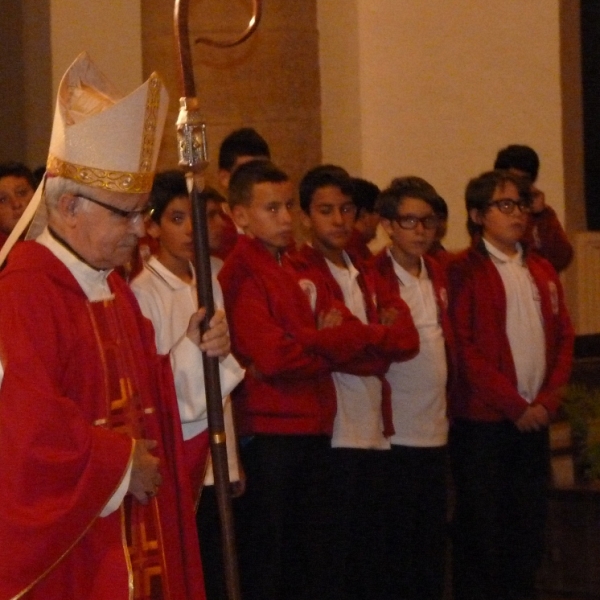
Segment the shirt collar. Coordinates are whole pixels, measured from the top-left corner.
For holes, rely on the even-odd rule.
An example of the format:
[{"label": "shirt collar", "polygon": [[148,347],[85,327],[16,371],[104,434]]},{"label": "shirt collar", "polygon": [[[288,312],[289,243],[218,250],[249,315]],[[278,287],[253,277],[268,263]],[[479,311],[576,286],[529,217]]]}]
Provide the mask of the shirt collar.
[{"label": "shirt collar", "polygon": [[501,251],[489,242],[483,237],[482,240],[488,253],[490,254],[495,263],[512,263],[521,266],[523,265],[523,249],[520,243],[517,243],[517,253],[512,257],[507,255]]},{"label": "shirt collar", "polygon": [[112,298],[112,294],[107,279],[112,270],[99,270],[95,269],[84,262],[56,239],[46,227],[36,241],[47,248],[58,260],[64,264],[74,277],[90,301],[98,301]]},{"label": "shirt collar", "polygon": [[193,266],[190,262],[190,267],[192,274],[192,281],[187,283],[173,273],[158,260],[155,256],[151,256],[146,263],[146,266],[150,272],[164,282],[172,291],[184,289],[189,289],[189,287],[195,285],[195,271]]},{"label": "shirt collar", "polygon": [[414,276],[401,266],[394,258],[389,247],[386,250],[388,257],[391,259],[395,274],[402,285],[409,285],[414,284],[421,280],[425,280],[429,279],[424,259],[421,256],[420,261],[421,265],[420,272],[418,277]]},{"label": "shirt collar", "polygon": [[[358,270],[355,267],[346,251],[343,251],[342,256],[350,277],[353,280],[357,278],[359,274]],[[334,269],[344,271],[345,269],[336,265],[332,262],[325,258],[328,265]]]}]

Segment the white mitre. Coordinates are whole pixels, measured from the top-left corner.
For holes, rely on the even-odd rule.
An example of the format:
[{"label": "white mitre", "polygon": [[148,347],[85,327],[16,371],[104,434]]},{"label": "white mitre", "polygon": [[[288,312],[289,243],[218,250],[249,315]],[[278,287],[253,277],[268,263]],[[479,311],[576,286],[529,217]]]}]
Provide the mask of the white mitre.
[{"label": "white mitre", "polygon": [[151,189],[168,107],[168,94],[159,76],[154,72],[147,81],[124,98],[84,52],[78,56],[64,75],[59,86],[45,177],[35,193],[26,210],[0,252],[0,266],[4,261],[9,251],[30,223],[27,238],[37,237],[46,225],[47,219],[45,207],[41,202],[45,186],[46,177],[61,176],[92,187],[127,193],[148,193]]}]

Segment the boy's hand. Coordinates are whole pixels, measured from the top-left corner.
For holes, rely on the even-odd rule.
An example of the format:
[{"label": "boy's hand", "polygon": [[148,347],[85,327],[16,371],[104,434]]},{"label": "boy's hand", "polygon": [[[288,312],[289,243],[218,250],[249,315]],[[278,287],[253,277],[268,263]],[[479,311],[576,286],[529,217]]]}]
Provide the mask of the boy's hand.
[{"label": "boy's hand", "polygon": [[540,404],[536,404],[528,407],[515,424],[518,430],[522,432],[537,431],[541,430],[549,425],[549,415],[545,407]]},{"label": "boy's hand", "polygon": [[208,356],[223,358],[227,356],[230,352],[230,340],[228,326],[225,316],[225,313],[221,310],[216,310],[209,324],[209,329],[201,336],[200,329],[200,325],[206,313],[205,309],[201,307],[190,319],[186,335],[201,351],[206,352]]},{"label": "boy's hand", "polygon": [[334,308],[326,313],[322,312],[318,315],[317,322],[317,329],[320,330],[329,327],[335,327],[341,325],[343,320],[342,315],[340,309]]},{"label": "boy's hand", "polygon": [[379,313],[380,323],[383,325],[390,326],[394,324],[397,318],[399,313],[397,309],[393,307],[385,308],[381,309]]},{"label": "boy's hand", "polygon": [[532,199],[531,212],[535,214],[540,213],[544,210],[545,206],[545,193],[539,189],[535,185],[531,185],[531,195]]}]

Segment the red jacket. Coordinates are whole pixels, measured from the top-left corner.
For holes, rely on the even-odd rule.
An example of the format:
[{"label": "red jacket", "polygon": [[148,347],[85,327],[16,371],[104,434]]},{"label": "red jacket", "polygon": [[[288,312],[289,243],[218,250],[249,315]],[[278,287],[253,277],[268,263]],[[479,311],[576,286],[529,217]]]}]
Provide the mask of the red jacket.
[{"label": "red jacket", "polygon": [[[449,265],[450,297],[450,313],[456,341],[458,362],[458,381],[450,400],[451,416],[484,421],[518,420],[529,405],[518,393],[515,368],[506,331],[506,294],[500,275],[480,240]],[[539,291],[546,344],[546,376],[534,403],[543,405],[552,415],[560,402],[559,389],[568,382],[571,368],[574,339],[573,329],[564,303],[563,292],[557,273],[549,262],[535,254],[525,252],[525,262]]]},{"label": "red jacket", "polygon": [[[358,282],[365,301],[367,317],[371,329],[377,332],[377,344],[365,347],[363,352],[355,356],[353,360],[337,366],[336,370],[357,375],[385,375],[391,362],[406,360],[415,356],[418,352],[419,342],[418,333],[414,325],[408,306],[397,294],[393,294],[387,285],[370,263],[354,257],[352,262],[359,272]],[[302,276],[309,276],[320,285],[325,286],[340,303],[344,303],[343,293],[331,272],[322,254],[308,245],[304,245],[299,251],[291,255],[290,259],[296,271]],[[379,310],[394,308],[399,313],[393,326],[380,325]]]},{"label": "red jacket", "polygon": [[363,261],[368,261],[373,259],[373,255],[362,235],[357,229],[353,229],[352,234],[345,248],[346,252],[351,256],[353,260],[357,258]]},{"label": "red jacket", "polygon": [[565,232],[557,217],[555,212],[550,206],[546,205],[544,209],[538,213],[531,213],[527,229],[524,235],[523,239],[528,245],[533,250],[550,262],[557,272],[564,270],[571,262],[573,255],[573,248],[567,237]]},{"label": "red jacket", "polygon": [[[428,275],[432,282],[440,325],[444,336],[448,371],[447,387],[449,391],[456,384],[455,377],[456,371],[455,367],[456,361],[455,353],[454,336],[448,312],[449,305],[448,296],[448,284],[444,266],[435,258],[428,255],[423,255]],[[393,293],[399,294],[399,283],[393,265],[392,260],[388,255],[387,250],[383,249],[375,258],[373,264],[379,273],[383,277]]]},{"label": "red jacket", "polygon": [[[346,311],[346,323],[342,326],[317,330],[316,315],[335,306],[343,310],[326,289],[319,289],[311,280],[296,273],[285,256],[281,266],[259,240],[241,236],[219,274],[231,331],[233,352],[238,360],[247,370],[246,377],[233,394],[240,435],[259,433],[276,434],[331,434],[336,408],[336,395],[331,373],[335,365],[350,360],[367,345],[378,343],[381,332],[368,328]],[[315,301],[314,312],[308,297]]]},{"label": "red jacket", "polygon": [[[419,347],[419,337],[408,307],[398,295],[391,294],[390,290],[369,263],[354,258],[353,262],[359,273],[358,282],[365,301],[367,318],[371,328],[378,331],[378,344],[364,347],[364,351],[357,355],[350,361],[336,365],[335,370],[361,376],[378,376],[382,382],[382,411],[384,423],[384,435],[388,436],[393,434],[393,424],[391,414],[391,391],[384,376],[392,362],[406,360],[416,355]],[[331,272],[322,254],[308,245],[304,245],[298,252],[293,254],[291,258],[295,268],[300,274],[308,276],[320,285],[325,286],[339,302],[344,303],[343,293]],[[380,325],[379,310],[394,308],[399,313],[392,327]]]}]

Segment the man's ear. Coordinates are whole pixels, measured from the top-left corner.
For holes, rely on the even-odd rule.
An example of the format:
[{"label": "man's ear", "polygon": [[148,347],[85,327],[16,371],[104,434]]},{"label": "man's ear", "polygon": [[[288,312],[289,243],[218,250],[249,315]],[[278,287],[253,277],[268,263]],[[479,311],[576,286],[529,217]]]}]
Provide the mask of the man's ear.
[{"label": "man's ear", "polygon": [[392,222],[388,219],[382,217],[380,220],[380,223],[382,227],[388,236],[392,237],[393,229]]},{"label": "man's ear", "polygon": [[237,226],[244,230],[247,228],[249,221],[248,214],[248,210],[246,206],[242,204],[237,204],[231,208],[231,215],[233,220]]},{"label": "man's ear", "polygon": [[309,215],[308,215],[301,207],[299,211],[300,216],[300,220],[303,227],[307,231],[311,231],[312,227],[312,223]]},{"label": "man's ear", "polygon": [[69,193],[65,193],[60,196],[56,206],[58,211],[67,224],[72,225],[76,222],[77,216],[80,209],[81,198]]},{"label": "man's ear", "polygon": [[147,234],[154,239],[159,239],[161,231],[161,227],[157,222],[150,218],[145,225]]},{"label": "man's ear", "polygon": [[478,225],[482,225],[482,217],[481,213],[478,209],[474,208],[473,208],[469,210],[469,217],[471,221]]},{"label": "man's ear", "polygon": [[231,173],[228,171],[224,169],[219,169],[217,176],[220,185],[223,190],[228,190]]}]

